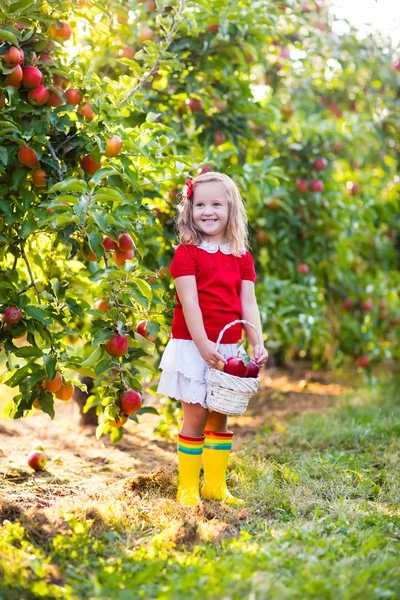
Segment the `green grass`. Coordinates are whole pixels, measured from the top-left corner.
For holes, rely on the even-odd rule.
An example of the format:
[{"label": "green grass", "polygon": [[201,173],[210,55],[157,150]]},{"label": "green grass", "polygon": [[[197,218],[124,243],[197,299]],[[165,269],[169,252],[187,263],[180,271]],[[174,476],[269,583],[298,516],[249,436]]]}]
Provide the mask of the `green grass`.
[{"label": "green grass", "polygon": [[84,508],[67,518],[62,527],[54,527],[52,536],[42,536],[22,514],[20,522],[7,522],[0,528],[0,599],[28,598],[107,598],[130,599],[134,597],[169,599],[283,599],[360,600],[400,598],[400,517],[399,504],[400,406],[399,383],[384,381],[376,390],[363,389],[324,412],[296,416],[277,430],[265,426],[235,457],[229,485],[247,501],[247,509],[241,510],[210,504],[196,514],[178,508],[173,499],[151,491],[139,496],[120,498],[86,513]]}]

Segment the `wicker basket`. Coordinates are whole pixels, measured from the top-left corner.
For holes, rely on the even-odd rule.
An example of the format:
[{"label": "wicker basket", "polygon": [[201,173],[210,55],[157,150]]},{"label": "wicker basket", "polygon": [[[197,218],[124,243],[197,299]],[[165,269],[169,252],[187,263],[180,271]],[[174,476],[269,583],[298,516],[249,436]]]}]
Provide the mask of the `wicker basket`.
[{"label": "wicker basket", "polygon": [[[213,368],[208,367],[206,372],[207,392],[205,403],[207,408],[210,410],[229,415],[242,415],[246,410],[251,397],[258,390],[260,378],[245,378],[237,377]],[[216,344],[216,350],[218,351],[219,345],[225,331],[232,326],[238,323],[243,323],[252,327],[258,335],[260,346],[262,346],[262,340],[260,334],[250,322],[243,320],[236,320],[226,325],[219,335]]]}]

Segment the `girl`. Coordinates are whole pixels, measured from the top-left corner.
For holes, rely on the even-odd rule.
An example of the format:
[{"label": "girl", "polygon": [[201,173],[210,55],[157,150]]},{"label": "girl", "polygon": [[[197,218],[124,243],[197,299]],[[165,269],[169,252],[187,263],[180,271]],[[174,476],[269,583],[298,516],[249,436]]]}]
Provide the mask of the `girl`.
[{"label": "girl", "polygon": [[[247,249],[247,216],[239,190],[233,181],[227,175],[211,172],[187,180],[178,209],[177,228],[180,243],[172,260],[170,271],[175,281],[177,304],[174,311],[171,337],[165,349],[160,366],[162,370],[157,393],[182,401],[183,423],[178,436],[178,455],[179,483],[177,499],[183,506],[194,506],[200,501],[199,488],[199,474],[203,457],[204,484],[200,493],[203,498],[221,500],[229,504],[243,504],[242,500],[234,497],[227,488],[225,479],[233,433],[227,429],[227,415],[208,411],[205,407],[206,388],[205,375],[207,366],[216,367],[219,361],[225,363],[227,358],[237,354],[237,343],[242,337],[241,323],[234,325],[225,332],[218,352],[214,346],[218,336],[225,325],[237,319],[244,319],[252,323],[261,333],[261,323],[254,290],[255,275],[253,259]],[[254,360],[261,366],[267,361],[268,354],[264,347],[260,347],[254,330],[247,326],[246,332],[253,349]]]}]

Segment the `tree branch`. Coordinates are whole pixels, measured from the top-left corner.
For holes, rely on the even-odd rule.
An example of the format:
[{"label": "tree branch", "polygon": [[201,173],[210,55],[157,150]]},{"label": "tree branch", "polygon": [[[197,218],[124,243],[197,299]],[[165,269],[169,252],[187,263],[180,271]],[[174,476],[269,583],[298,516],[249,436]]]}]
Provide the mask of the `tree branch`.
[{"label": "tree branch", "polygon": [[56,167],[59,180],[60,181],[64,180],[63,179],[63,175],[59,160],[54,149],[50,143],[49,142],[48,147],[50,152],[52,156],[52,157],[56,163]]},{"label": "tree branch", "polygon": [[139,89],[143,87],[150,77],[157,71],[164,56],[167,51],[173,40],[173,36],[178,26],[179,19],[182,14],[185,7],[185,0],[180,0],[180,3],[178,11],[174,16],[170,31],[169,31],[165,40],[165,45],[152,68],[151,68],[149,72],[142,76],[136,85],[128,94],[125,98],[118,106],[119,108],[126,103]]},{"label": "tree branch", "polygon": [[38,304],[41,304],[40,296],[39,291],[36,285],[31,267],[27,256],[25,250],[22,240],[20,243],[21,250],[21,254],[26,264],[32,286],[34,287],[38,300]]}]

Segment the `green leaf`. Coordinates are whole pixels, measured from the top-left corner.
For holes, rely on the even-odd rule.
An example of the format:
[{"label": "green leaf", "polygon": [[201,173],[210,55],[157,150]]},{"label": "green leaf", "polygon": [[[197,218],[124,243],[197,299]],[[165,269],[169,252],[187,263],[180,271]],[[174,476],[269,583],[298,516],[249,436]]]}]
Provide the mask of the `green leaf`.
[{"label": "green leaf", "polygon": [[105,212],[98,210],[96,210],[91,213],[96,223],[102,232],[103,231],[105,234],[108,224],[108,216]]},{"label": "green leaf", "polygon": [[103,249],[102,245],[103,237],[102,233],[96,230],[89,232],[88,236],[91,249],[92,249],[98,258],[100,258],[103,254]]},{"label": "green leaf", "polygon": [[103,434],[109,430],[109,426],[105,423],[102,423],[97,426],[95,435],[96,437],[96,439],[101,439],[100,438]]},{"label": "green leaf", "polygon": [[110,434],[110,440],[114,443],[118,443],[122,438],[124,433],[123,428],[124,427],[118,427],[120,428],[113,427]]},{"label": "green leaf", "polygon": [[48,392],[47,392],[40,396],[39,401],[40,404],[44,412],[48,414],[53,419],[55,418],[54,403],[54,399],[52,394]]},{"label": "green leaf", "polygon": [[109,358],[105,358],[99,362],[95,368],[95,375],[98,377],[103,373],[112,368],[116,366],[113,360]]},{"label": "green leaf", "polygon": [[56,372],[57,359],[56,356],[52,355],[43,354],[43,360],[45,367],[48,381],[54,379]]},{"label": "green leaf", "polygon": [[8,162],[8,154],[7,150],[4,146],[0,146],[0,160],[5,166]]},{"label": "green leaf", "polygon": [[159,415],[159,411],[154,407],[150,406],[144,406],[136,413],[137,415],[144,414],[152,414]]},{"label": "green leaf", "polygon": [[11,3],[9,7],[9,12],[12,13],[16,13],[23,10],[36,3],[36,0],[18,0],[18,1]]},{"label": "green leaf", "polygon": [[[16,36],[12,33],[6,30],[1,29],[0,32],[0,39],[2,39],[18,47],[19,47],[19,42]],[[10,12],[13,12],[11,7],[9,7]]]},{"label": "green leaf", "polygon": [[32,370],[31,365],[29,362],[28,364],[18,369],[17,370],[9,379],[5,381],[6,385],[10,387],[15,387],[19,385],[31,372]]},{"label": "green leaf", "polygon": [[27,306],[25,309],[25,313],[40,322],[46,325],[50,325],[52,324],[52,320],[51,319],[45,310],[36,306]]},{"label": "green leaf", "polygon": [[25,346],[18,349],[14,351],[13,350],[13,354],[18,357],[24,358],[29,357],[40,357],[44,354],[40,348],[33,346]]},{"label": "green leaf", "polygon": [[49,193],[53,193],[57,191],[66,191],[78,193],[83,194],[87,189],[87,185],[85,181],[74,178],[68,178],[54,185],[49,191]]},{"label": "green leaf", "polygon": [[212,13],[212,9],[210,5],[207,1],[208,0],[195,0],[195,4],[198,4],[204,8],[210,13]]},{"label": "green leaf", "polygon": [[152,355],[154,354],[155,344],[151,342],[136,332],[134,332],[134,337],[146,354]]},{"label": "green leaf", "polygon": [[92,367],[92,366],[100,360],[103,356],[105,351],[103,346],[99,345],[89,356],[81,365],[81,367],[86,368]]}]

